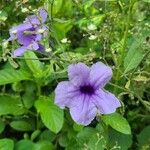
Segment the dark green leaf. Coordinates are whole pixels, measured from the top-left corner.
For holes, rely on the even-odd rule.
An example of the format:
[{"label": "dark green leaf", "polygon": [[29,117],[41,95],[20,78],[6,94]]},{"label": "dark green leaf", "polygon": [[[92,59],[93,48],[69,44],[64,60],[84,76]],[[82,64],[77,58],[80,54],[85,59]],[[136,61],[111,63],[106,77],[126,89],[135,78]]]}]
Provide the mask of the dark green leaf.
[{"label": "dark green leaf", "polygon": [[5,127],[5,123],[0,119],[0,133],[2,133],[4,131]]},{"label": "dark green leaf", "polygon": [[144,146],[145,148],[145,150],[149,150],[150,148],[150,126],[145,127],[143,130],[142,130],[138,136],[138,142],[139,150],[142,150],[140,149],[144,150]]},{"label": "dark green leaf", "polygon": [[10,124],[11,127],[16,130],[21,131],[32,131],[33,129],[33,128],[32,124],[26,121],[20,120],[22,121],[12,121]]}]

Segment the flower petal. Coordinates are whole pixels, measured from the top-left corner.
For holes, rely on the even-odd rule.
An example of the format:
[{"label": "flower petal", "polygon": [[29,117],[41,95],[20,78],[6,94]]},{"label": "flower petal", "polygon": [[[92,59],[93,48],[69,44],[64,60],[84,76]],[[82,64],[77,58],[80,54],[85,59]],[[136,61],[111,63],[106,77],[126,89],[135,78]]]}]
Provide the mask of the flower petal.
[{"label": "flower petal", "polygon": [[13,53],[13,57],[15,57],[23,55],[24,53],[27,49],[27,47],[23,46],[21,47],[16,49]]},{"label": "flower petal", "polygon": [[90,124],[93,119],[95,118],[97,111],[97,109],[90,99],[91,97],[87,95],[81,94],[79,95],[77,95],[79,96],[74,98],[72,103],[74,103],[74,106],[70,108],[70,113],[74,121],[78,123],[79,124],[86,125]]},{"label": "flower petal", "polygon": [[90,70],[88,66],[82,63],[77,63],[79,64],[75,64],[69,65],[68,69],[68,73],[69,79],[75,86],[79,86],[85,84],[87,84],[87,81],[89,77],[89,74]]},{"label": "flower petal", "polygon": [[101,62],[97,62],[97,63],[91,66],[90,76],[90,80],[89,78],[91,85],[92,85],[96,88],[104,87],[107,82],[111,79],[112,75],[112,71],[110,67],[108,66],[107,66]]},{"label": "flower petal", "polygon": [[13,27],[9,30],[10,36],[11,37],[7,40],[10,41],[15,40],[16,39],[16,35],[18,32],[26,30],[31,28],[32,27],[31,24],[27,23],[23,23],[25,24],[21,24],[17,26]]},{"label": "flower petal", "polygon": [[29,23],[33,26],[31,27],[36,27],[41,24],[40,21],[36,15],[30,15],[32,16],[28,16],[25,20],[24,22],[27,23]]},{"label": "flower petal", "polygon": [[72,106],[71,102],[73,98],[74,97],[79,94],[78,88],[77,90],[69,81],[62,81],[64,82],[60,82],[57,86],[55,90],[55,104],[62,108],[66,107],[64,106],[70,107]]},{"label": "flower petal", "polygon": [[38,50],[39,49],[39,45],[37,41],[36,43],[35,41],[31,43],[28,47],[28,49],[33,50]]},{"label": "flower petal", "polygon": [[33,34],[25,35],[24,32],[26,31],[19,31],[18,33],[17,31],[16,37],[17,35],[18,43],[19,43],[25,46],[28,46],[29,45],[36,39],[37,35]]},{"label": "flower petal", "polygon": [[116,111],[116,108],[120,107],[121,105],[119,101],[114,95],[107,91],[99,90],[98,89],[95,93],[95,94],[92,99],[93,102],[98,109],[98,112],[101,114],[107,114],[112,113]]},{"label": "flower petal", "polygon": [[40,8],[39,11],[39,15],[42,23],[44,23],[46,20],[48,15],[45,9],[44,8]]}]

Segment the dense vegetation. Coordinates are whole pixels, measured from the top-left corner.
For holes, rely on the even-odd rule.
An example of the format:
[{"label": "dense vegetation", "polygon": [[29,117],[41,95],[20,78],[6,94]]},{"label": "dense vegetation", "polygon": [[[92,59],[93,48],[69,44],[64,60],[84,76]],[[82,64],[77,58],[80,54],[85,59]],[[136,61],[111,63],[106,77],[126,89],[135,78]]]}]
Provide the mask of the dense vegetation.
[{"label": "dense vegetation", "polygon": [[[137,150],[150,150],[150,54],[150,0],[54,0],[1,0],[0,5],[0,27],[1,31],[0,42],[0,150],[49,150],[53,149],[80,150]],[[59,82],[68,80],[67,69],[70,64],[81,62],[89,66],[100,61],[111,67],[113,71],[113,76],[110,82],[104,88],[114,94],[121,101],[121,107],[114,113],[106,115],[97,115],[93,121],[87,126],[80,125],[75,122],[70,115],[68,108],[62,109],[57,106],[54,101],[55,97],[54,91]],[[11,54],[21,45],[15,41],[8,41],[9,36],[9,29],[20,24],[29,16],[37,13],[41,7],[47,11],[48,17],[45,23],[48,29],[48,33],[40,42],[44,47],[44,52],[40,53],[36,51],[27,50],[23,55],[15,57]]]}]

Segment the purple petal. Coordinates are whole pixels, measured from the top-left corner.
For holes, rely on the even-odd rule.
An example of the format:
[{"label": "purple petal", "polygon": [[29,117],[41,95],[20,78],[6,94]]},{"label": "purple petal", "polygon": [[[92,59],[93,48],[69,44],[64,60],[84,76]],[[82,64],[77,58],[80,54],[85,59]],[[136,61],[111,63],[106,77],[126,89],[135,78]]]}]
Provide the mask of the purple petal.
[{"label": "purple petal", "polygon": [[89,76],[89,74],[90,70],[88,66],[82,63],[77,63],[79,64],[75,64],[69,65],[68,69],[68,73],[69,79],[75,86],[79,86],[87,83]]},{"label": "purple petal", "polygon": [[38,43],[34,41],[34,42],[31,43],[28,47],[28,49],[33,50],[38,50],[39,48],[39,44]]},{"label": "purple petal", "polygon": [[60,82],[57,86],[55,90],[55,105],[56,103],[59,107],[64,108],[66,105],[66,107],[70,107],[74,105],[71,103],[73,98],[77,95],[79,94],[78,88],[77,90],[71,83],[67,81],[62,81],[64,82]]},{"label": "purple petal", "polygon": [[27,47],[23,46],[21,47],[16,49],[13,53],[13,57],[22,56],[27,49]]},{"label": "purple petal", "polygon": [[41,24],[40,21],[36,15],[30,15],[32,16],[28,16],[25,20],[24,22],[30,23],[32,26],[32,27],[36,27]]},{"label": "purple petal", "polygon": [[10,36],[11,37],[7,40],[10,41],[15,40],[16,39],[16,35],[18,32],[26,30],[31,28],[32,27],[31,24],[27,23],[23,23],[25,24],[21,24],[17,26],[13,27],[9,30]]},{"label": "purple petal", "polygon": [[35,39],[36,41],[40,41],[42,39],[42,35],[40,34],[36,34],[36,38]]},{"label": "purple petal", "polygon": [[90,80],[89,78],[91,85],[92,85],[96,88],[100,88],[104,87],[107,82],[111,79],[112,75],[112,71],[110,67],[105,65],[106,64],[104,64],[100,62],[97,63],[91,66],[90,76]]},{"label": "purple petal", "polygon": [[79,124],[86,125],[90,124],[93,119],[95,118],[97,111],[97,109],[90,99],[91,99],[91,97],[87,95],[81,94],[80,95],[79,94],[77,98],[76,96],[73,100],[74,106],[70,108],[70,113],[74,121],[78,123]]},{"label": "purple petal", "polygon": [[16,35],[19,43],[25,46],[26,46],[30,45],[36,38],[38,36],[34,34],[30,34],[26,35],[25,36],[24,31],[19,31]]},{"label": "purple petal", "polygon": [[46,20],[48,15],[45,9],[44,8],[40,8],[39,11],[39,15],[42,23],[44,23]]},{"label": "purple petal", "polygon": [[97,90],[95,93],[95,95],[93,95],[92,100],[95,105],[98,109],[98,112],[101,114],[107,114],[112,113],[116,111],[116,108],[120,107],[121,105],[119,101],[114,95],[107,91],[106,92],[102,90]]}]

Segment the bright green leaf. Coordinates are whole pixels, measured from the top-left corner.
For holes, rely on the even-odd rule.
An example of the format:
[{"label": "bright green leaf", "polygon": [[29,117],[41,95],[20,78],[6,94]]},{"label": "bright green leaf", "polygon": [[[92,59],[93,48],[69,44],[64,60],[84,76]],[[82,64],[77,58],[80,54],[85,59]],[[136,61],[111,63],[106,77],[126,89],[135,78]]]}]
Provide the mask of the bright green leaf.
[{"label": "bright green leaf", "polygon": [[38,58],[34,52],[30,51],[29,51],[25,53],[24,56],[26,63],[32,72],[34,76],[34,77],[38,78],[42,76],[43,71],[43,67],[42,63],[38,60]]},{"label": "bright green leaf", "polygon": [[48,97],[41,97],[40,99],[35,102],[35,106],[38,112],[40,113],[41,117],[42,120],[46,127],[50,129],[52,131],[56,133],[59,132],[62,127],[63,123],[63,110],[58,107],[54,104],[53,103]]},{"label": "bright green leaf", "polygon": [[119,114],[117,113],[113,113],[111,114],[110,114],[102,116],[102,119],[105,124],[109,125],[116,130],[122,133],[127,134],[131,134],[131,129],[129,124],[125,118]]},{"label": "bright green leaf", "polygon": [[18,82],[22,80],[27,80],[31,79],[31,75],[30,72],[28,72],[22,69],[16,70],[14,68],[7,66],[6,67],[6,68],[2,70],[0,70],[0,85],[2,85],[10,83]]},{"label": "bright green leaf", "polygon": [[0,139],[0,150],[13,150],[14,146],[14,144],[13,140],[9,139],[5,139],[7,138],[3,139]]},{"label": "bright green leaf", "polygon": [[23,106],[21,102],[21,99],[18,97],[11,97],[13,96],[4,95],[2,96],[1,94],[0,99],[0,115],[5,115],[9,114],[14,115],[20,115],[24,113],[25,113],[24,107]]}]

